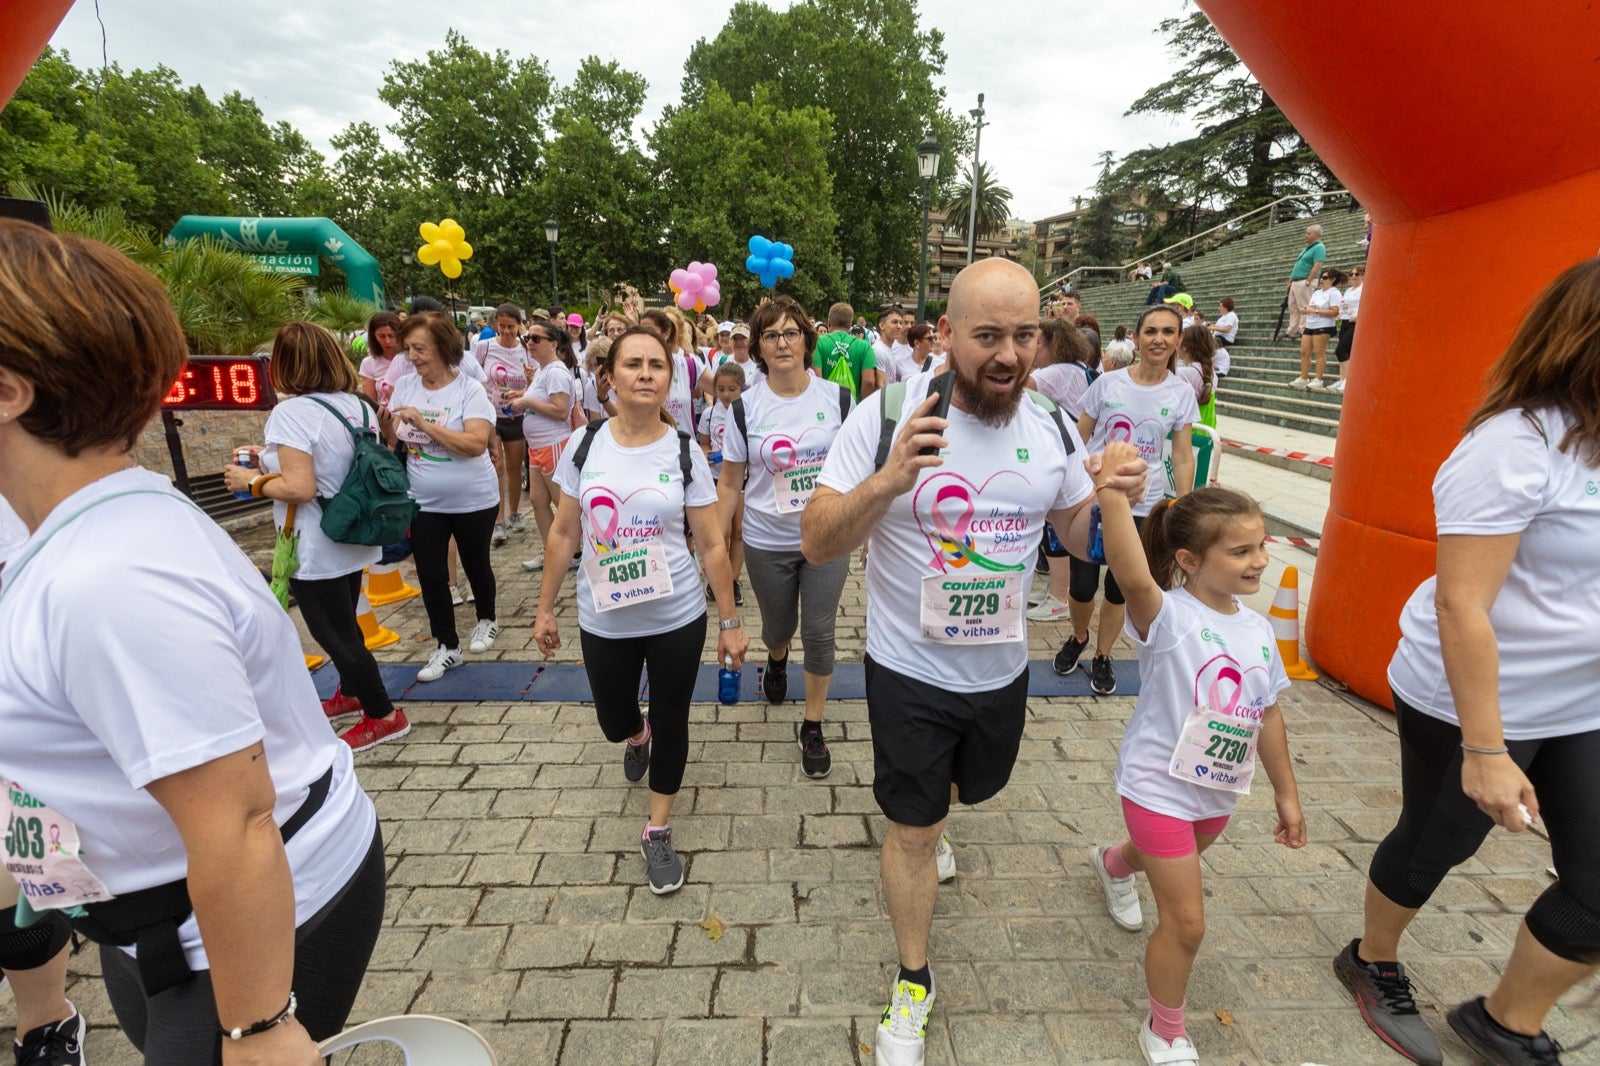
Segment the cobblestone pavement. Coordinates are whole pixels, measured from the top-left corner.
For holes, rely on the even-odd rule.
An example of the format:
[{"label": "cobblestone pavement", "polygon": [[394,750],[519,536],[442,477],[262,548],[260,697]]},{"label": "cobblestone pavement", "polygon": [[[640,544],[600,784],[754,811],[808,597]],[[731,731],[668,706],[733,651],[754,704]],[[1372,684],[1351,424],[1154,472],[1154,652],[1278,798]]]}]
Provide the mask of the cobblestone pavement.
[{"label": "cobblestone pavement", "polygon": [[[871,794],[871,748],[863,702],[830,706],[831,777],[817,782],[802,776],[795,737],[800,704],[694,707],[690,765],[673,822],[688,881],[674,896],[650,894],[637,844],[648,793],[624,782],[618,748],[604,742],[586,704],[410,703],[411,735],[356,757],[385,827],[390,872],[386,923],[354,1019],[404,1012],[445,1014],[479,1028],[507,1065],[866,1064],[895,955],[876,870],[884,825]],[[930,952],[939,987],[928,1043],[928,1064],[1138,1063],[1135,1034],[1145,1008],[1141,963],[1145,937],[1112,924],[1086,862],[1091,844],[1122,839],[1111,770],[1132,697],[1034,700],[1012,783],[995,800],[956,812],[949,827],[961,872],[940,890]],[[1207,936],[1189,991],[1190,1029],[1207,1063],[1400,1063],[1365,1030],[1329,962],[1358,929],[1365,865],[1398,809],[1398,764],[1391,716],[1316,684],[1299,682],[1282,697],[1312,842],[1298,853],[1272,845],[1270,789],[1246,798],[1222,840],[1206,854]],[[1493,985],[1523,910],[1548,882],[1549,844],[1538,835],[1495,832],[1476,857],[1451,876],[1408,934],[1404,950],[1429,1022],[1453,1063],[1473,1061],[1446,1026],[1442,1010]],[[529,661],[534,582],[515,565],[537,539],[531,532],[496,552],[503,634],[488,658]],[[92,1022],[88,1053],[95,1066],[128,1066],[140,1060],[117,1030],[90,950],[75,960],[70,994]],[[429,648],[421,602],[415,599],[378,612],[403,638],[379,659],[420,662]],[[1570,1045],[1599,1030],[1593,982],[1576,990],[1551,1018],[1551,1033]],[[860,659],[864,601],[857,567],[841,605],[840,659]],[[561,598],[565,661],[577,661],[571,583]],[[1060,627],[1033,625],[1031,657],[1053,654]],[[747,589],[744,617],[759,657],[759,622]],[[1600,1063],[1600,1045],[1569,1053],[1568,1063]],[[344,1063],[399,1062],[364,1048]],[[1141,881],[1148,930],[1155,907]]]}]

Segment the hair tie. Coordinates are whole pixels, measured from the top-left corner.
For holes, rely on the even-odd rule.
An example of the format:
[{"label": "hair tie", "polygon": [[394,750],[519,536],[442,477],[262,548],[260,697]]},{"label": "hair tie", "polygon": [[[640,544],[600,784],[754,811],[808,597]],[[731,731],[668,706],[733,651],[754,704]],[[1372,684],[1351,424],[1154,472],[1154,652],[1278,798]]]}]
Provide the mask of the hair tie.
[{"label": "hair tie", "polygon": [[1172,498],[1165,499],[1165,507],[1170,509],[1177,501],[1176,497]]}]

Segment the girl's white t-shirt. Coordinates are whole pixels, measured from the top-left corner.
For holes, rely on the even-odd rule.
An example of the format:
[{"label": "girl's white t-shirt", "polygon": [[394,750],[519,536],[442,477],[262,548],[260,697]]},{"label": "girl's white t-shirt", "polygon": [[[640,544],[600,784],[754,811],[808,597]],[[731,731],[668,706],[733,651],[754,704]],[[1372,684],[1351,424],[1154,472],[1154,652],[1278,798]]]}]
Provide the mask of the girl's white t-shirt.
[{"label": "girl's white t-shirt", "polygon": [[705,366],[700,356],[679,350],[671,355],[672,375],[667,398],[663,404],[664,409],[676,420],[679,429],[692,433],[695,426],[693,395]]},{"label": "girl's white t-shirt", "polygon": [[[415,430],[397,423],[400,439],[407,444],[407,471],[410,481],[410,495],[425,512],[450,514],[474,512],[499,505],[499,484],[488,450],[472,458],[452,452]],[[427,390],[414,372],[399,379],[389,404],[391,408],[416,407],[428,421],[460,432],[469,418],[494,423],[495,410],[482,386],[462,372],[438,390]]]},{"label": "girl's white t-shirt", "polygon": [[742,362],[736,359],[732,352],[719,352],[712,370],[726,364],[731,364],[739,368],[745,376],[745,382],[743,388],[747,389],[764,380],[765,376],[753,358],[747,358]]},{"label": "girl's white t-shirt", "polygon": [[[366,856],[377,826],[375,811],[356,779],[350,749],[330,730],[302,658],[300,636],[258,572],[225,532],[173,489],[165,476],[135,467],[104,477],[62,501],[5,571],[0,597],[0,732],[19,741],[0,745],[0,779],[15,784],[77,825],[84,861],[113,894],[122,895],[182,878],[187,872],[186,851],[172,819],[147,791],[149,784],[263,742],[275,792],[275,820],[282,825],[305,801],[309,786],[332,767],[332,784],[323,806],[285,847],[294,887],[296,925],[315,915],[350,881]],[[191,969],[209,966],[193,916],[178,931]]]},{"label": "girl's white t-shirt", "polygon": [[809,374],[805,391],[789,399],[771,391],[770,379],[742,394],[748,438],[741,437],[735,424],[723,438],[723,461],[746,463],[744,543],[767,551],[799,551],[803,509],[785,513],[779,511],[776,490],[778,472],[823,462],[843,424],[845,413],[841,409],[842,387]]},{"label": "girl's white t-shirt", "polygon": [[[347,426],[377,430],[376,414],[353,395],[340,393],[318,393],[285,398],[273,408],[264,428],[266,446],[259,456],[263,473],[282,473],[279,446],[286,446],[311,455],[317,498],[296,505],[294,530],[299,533],[298,550],[299,567],[293,576],[302,580],[324,580],[343,576],[378,562],[382,548],[332,542],[320,528],[323,513],[320,499],[336,496],[347,475],[355,453],[353,438]],[[274,523],[282,531],[287,520],[289,504],[273,500]],[[315,402],[320,398],[341,413],[339,419]]]},{"label": "girl's white t-shirt", "polygon": [[623,447],[616,442],[609,421],[596,430],[581,473],[574,464],[573,455],[584,434],[575,434],[563,452],[553,478],[564,494],[573,498],[579,505],[584,559],[659,539],[673,586],[670,595],[601,612],[595,608],[586,567],[579,567],[576,593],[581,630],[607,638],[640,637],[668,632],[690,623],[707,610],[697,567],[687,547],[685,507],[711,506],[716,502],[716,491],[703,451],[689,441],[691,483],[683,484],[679,433],[669,428],[657,441],[638,447]]},{"label": "girl's white t-shirt", "polygon": [[[1600,466],[1558,449],[1571,423],[1563,412],[1550,407],[1536,412],[1538,427],[1519,410],[1496,414],[1465,436],[1438,471],[1433,485],[1437,530],[1440,535],[1491,536],[1521,534],[1507,578],[1489,611],[1499,657],[1499,700],[1505,738],[1521,741],[1600,730]],[[1409,598],[1400,616],[1402,638],[1387,671],[1391,686],[1411,706],[1442,721],[1458,721],[1443,661],[1435,603],[1437,577],[1428,577]]]},{"label": "girl's white t-shirt", "polygon": [[1269,621],[1234,600],[1234,614],[1218,613],[1181,587],[1163,594],[1161,607],[1142,640],[1127,618],[1123,630],[1139,651],[1140,693],[1119,749],[1115,780],[1118,794],[1156,812],[1189,821],[1231,814],[1237,800],[1236,793],[1196,785],[1169,775],[1174,751],[1190,712],[1201,705],[1257,721],[1289,684]]},{"label": "girl's white t-shirt", "polygon": [[[702,411],[697,429],[698,435],[704,436],[710,441],[710,450],[712,454],[720,454],[723,448],[727,429],[732,425],[732,406],[716,400]],[[708,455],[708,462],[714,478],[720,478],[722,463],[720,459],[712,461]]]},{"label": "girl's white t-shirt", "polygon": [[[535,372],[526,395],[542,402],[550,402],[552,396],[566,394],[573,404],[577,404],[576,389],[572,373],[560,359],[553,359]],[[574,407],[569,405],[569,415],[558,418],[530,410],[523,413],[523,434],[531,448],[542,448],[561,443],[571,435],[570,414]]]},{"label": "girl's white t-shirt", "polygon": [[1078,363],[1058,363],[1035,369],[1032,376],[1039,391],[1057,405],[1069,421],[1075,421],[1082,413],[1082,400],[1090,385],[1087,368]]},{"label": "girl's white t-shirt", "polygon": [[1228,311],[1219,316],[1214,325],[1214,333],[1219,344],[1231,344],[1236,340],[1239,324],[1239,317],[1234,311]]},{"label": "girl's white t-shirt", "polygon": [[1338,318],[1342,321],[1353,321],[1357,319],[1363,285],[1356,285],[1345,290],[1339,308]]},{"label": "girl's white t-shirt", "polygon": [[509,347],[499,344],[498,335],[475,343],[468,360],[478,363],[485,372],[485,386],[500,418],[513,418],[517,415],[507,404],[503,394],[508,391],[524,391],[528,384],[527,352],[520,345]]},{"label": "girl's white t-shirt", "polygon": [[[1173,431],[1192,425],[1199,417],[1196,394],[1189,382],[1171,371],[1159,385],[1140,385],[1132,379],[1128,367],[1101,374],[1083,396],[1082,413],[1097,420],[1088,447],[1090,454],[1101,451],[1108,440],[1125,440],[1135,444],[1152,471],[1161,470],[1163,444]],[[1132,510],[1135,515],[1146,515],[1165,494],[1165,480],[1158,476],[1151,476],[1145,498]]]},{"label": "girl's white t-shirt", "polygon": [[1318,289],[1312,292],[1307,303],[1305,324],[1307,328],[1333,328],[1336,324],[1336,316],[1341,302],[1341,293],[1335,286],[1325,290]]}]

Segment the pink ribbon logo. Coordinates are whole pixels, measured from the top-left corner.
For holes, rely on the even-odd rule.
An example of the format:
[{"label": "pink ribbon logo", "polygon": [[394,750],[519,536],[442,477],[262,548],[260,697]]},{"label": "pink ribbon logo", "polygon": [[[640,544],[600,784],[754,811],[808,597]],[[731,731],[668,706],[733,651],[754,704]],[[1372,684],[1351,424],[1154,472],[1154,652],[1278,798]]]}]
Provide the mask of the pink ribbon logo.
[{"label": "pink ribbon logo", "polygon": [[493,376],[497,385],[504,389],[509,379],[509,369],[503,364],[498,364],[494,367]]},{"label": "pink ribbon logo", "polygon": [[[931,509],[931,516],[935,529],[936,550],[931,565],[936,569],[942,569],[945,563],[957,568],[966,566],[969,562],[968,553],[975,547],[969,531],[976,507],[966,488],[958,484],[945,484],[937,490]],[[952,524],[940,510],[946,500],[957,500],[962,511]]]},{"label": "pink ribbon logo", "polygon": [[1106,422],[1106,437],[1107,441],[1135,442],[1134,433],[1135,429],[1133,421],[1124,415],[1114,415]]},{"label": "pink ribbon logo", "polygon": [[766,438],[764,445],[767,451],[770,469],[775,473],[794,468],[799,463],[799,452],[796,442],[786,436],[773,435]]},{"label": "pink ribbon logo", "polygon": [[[589,501],[589,517],[593,542],[597,552],[601,554],[618,549],[617,532],[620,522],[620,508],[618,503],[613,497],[603,494],[595,494]],[[607,523],[602,524],[597,513],[603,508],[609,510],[610,517]]]},{"label": "pink ribbon logo", "polygon": [[1267,673],[1261,667],[1253,666],[1243,670],[1235,658],[1223,652],[1213,657],[1197,673],[1195,683],[1195,700],[1198,707],[1202,690],[1206,693],[1205,706],[1218,715],[1260,721],[1260,713],[1247,707],[1241,711],[1241,703],[1245,697],[1244,678],[1254,672]]},{"label": "pink ribbon logo", "polygon": [[50,842],[50,849],[53,854],[62,851],[61,838],[61,831],[59,825],[55,824],[51,824],[49,832]]}]

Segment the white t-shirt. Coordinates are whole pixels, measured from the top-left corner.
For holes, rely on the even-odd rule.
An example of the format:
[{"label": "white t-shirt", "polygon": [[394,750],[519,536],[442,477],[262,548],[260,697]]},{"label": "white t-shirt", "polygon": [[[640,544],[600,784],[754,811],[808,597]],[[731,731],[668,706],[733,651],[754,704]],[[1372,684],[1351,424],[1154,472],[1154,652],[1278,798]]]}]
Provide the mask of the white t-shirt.
[{"label": "white t-shirt", "polygon": [[[389,398],[401,378],[415,375],[415,371],[407,355],[403,352],[394,356],[379,382],[377,391],[381,402],[388,406],[391,402]],[[464,357],[459,365],[460,372],[468,378],[479,382],[487,386],[487,375],[483,368],[475,359]]]},{"label": "white t-shirt", "polygon": [[[0,565],[4,565],[29,537],[29,530],[4,497],[0,495]],[[4,574],[0,574],[1,581]]]},{"label": "white t-shirt", "polygon": [[1228,311],[1220,315],[1214,324],[1214,334],[1217,338],[1219,343],[1233,343],[1236,339],[1239,326],[1239,317],[1234,311]]},{"label": "white t-shirt", "polygon": [[1058,363],[1033,370],[1034,382],[1039,391],[1054,402],[1062,411],[1066,420],[1075,422],[1082,412],[1082,399],[1090,384],[1086,366],[1076,363]]},{"label": "white t-shirt", "polygon": [[1305,328],[1333,328],[1337,322],[1335,318],[1341,301],[1341,293],[1335,286],[1325,290],[1319,289],[1312,292],[1309,298],[1305,313]]},{"label": "white t-shirt", "polygon": [[[1499,656],[1499,697],[1505,737],[1518,741],[1600,730],[1600,467],[1557,449],[1571,422],[1557,409],[1538,411],[1545,436],[1518,410],[1495,415],[1465,437],[1438,471],[1433,486],[1437,528],[1440,535],[1494,536],[1520,533],[1520,541],[1505,582],[1489,612]],[[1388,669],[1389,683],[1408,704],[1449,723],[1458,721],[1443,663],[1435,604],[1436,577],[1429,577],[1411,596],[1401,614],[1402,639]]]},{"label": "white t-shirt", "polygon": [[744,543],[766,551],[799,551],[803,510],[779,513],[775,477],[781,471],[826,460],[830,447],[845,421],[841,409],[841,386],[807,374],[807,388],[797,397],[782,397],[773,392],[769,380],[742,395],[748,439],[741,437],[735,425],[723,438],[724,461],[746,463]]},{"label": "white t-shirt", "polygon": [[595,609],[586,566],[578,570],[577,596],[580,628],[587,633],[610,638],[636,637],[664,633],[688,624],[707,610],[697,567],[687,547],[685,507],[710,506],[716,502],[716,491],[703,451],[690,442],[691,482],[684,487],[679,432],[669,429],[657,441],[639,448],[617,445],[609,422],[597,429],[581,473],[573,463],[573,455],[584,434],[573,435],[558,464],[554,478],[564,494],[577,500],[580,508],[583,553],[586,559],[659,538],[673,585],[671,595],[602,612]]},{"label": "white t-shirt", "polygon": [[[972,539],[972,551],[1001,566],[1021,565],[1031,572],[1047,511],[1078,506],[1094,489],[1082,465],[1086,453],[1069,421],[1068,429],[1076,450],[1068,457],[1055,421],[1032,401],[1024,398],[1010,423],[994,428],[952,406],[942,466],[922,470],[914,489],[896,499],[871,533],[867,565],[867,652],[877,662],[897,672],[955,692],[990,691],[1010,683],[1027,666],[1026,620],[1022,640],[1000,644],[950,645],[926,640],[920,625],[921,583],[926,575],[951,572],[938,539],[954,498],[972,507],[951,532]],[[819,484],[845,494],[872,476],[878,448],[884,391],[878,390],[855,407],[831,447]],[[926,398],[930,375],[919,375],[907,383],[896,433],[905,431],[906,416]]]},{"label": "white t-shirt", "polygon": [[1140,693],[1120,746],[1115,776],[1118,794],[1159,813],[1193,821],[1230,814],[1237,800],[1236,793],[1203,787],[1170,776],[1168,770],[1187,716],[1204,701],[1216,711],[1235,706],[1234,717],[1258,718],[1290,684],[1277,650],[1269,621],[1234,600],[1235,613],[1223,614],[1211,609],[1181,587],[1163,594],[1162,605],[1143,640],[1126,618],[1123,630],[1138,650]]},{"label": "white t-shirt", "polygon": [[1196,396],[1190,384],[1172,372],[1160,383],[1152,386],[1140,385],[1132,379],[1128,367],[1101,374],[1084,394],[1081,413],[1097,420],[1089,445],[1090,453],[1100,451],[1108,439],[1126,440],[1135,444],[1153,473],[1145,499],[1132,509],[1135,515],[1145,515],[1165,496],[1164,479],[1158,475],[1161,468],[1163,443],[1173,431],[1193,424],[1199,418]]},{"label": "white t-shirt", "polygon": [[1353,321],[1357,319],[1360,299],[1363,286],[1359,284],[1345,290],[1339,305],[1338,319],[1342,321]]},{"label": "white t-shirt", "polygon": [[382,380],[393,361],[393,357],[386,357],[375,355],[368,355],[362,361],[358,369],[358,376],[376,382]]},{"label": "white t-shirt", "polygon": [[743,372],[745,380],[743,387],[747,390],[766,378],[753,358],[748,357],[742,362],[735,358],[733,352],[720,352],[711,368],[715,369],[725,364],[731,364],[737,367]]},{"label": "white t-shirt", "polygon": [[492,403],[497,409],[500,418],[514,418],[517,414],[508,407],[502,395],[506,391],[522,391],[527,388],[529,371],[527,352],[520,346],[503,347],[496,335],[475,343],[466,362],[475,362],[484,370],[486,387]]},{"label": "white t-shirt", "polygon": [[[732,405],[717,401],[707,406],[702,412],[697,429],[698,435],[704,436],[710,441],[710,453],[720,455],[723,449],[726,431],[732,424]],[[721,460],[711,461],[708,455],[708,461],[713,477],[720,478],[722,464]]]},{"label": "white t-shirt", "polygon": [[[322,580],[340,577],[378,562],[382,548],[336,543],[321,531],[322,509],[319,499],[336,496],[348,473],[355,454],[353,438],[347,426],[377,429],[376,413],[351,394],[321,393],[286,398],[273,408],[264,428],[265,447],[260,456],[262,472],[282,473],[278,448],[283,445],[310,454],[318,498],[296,505],[295,529],[299,534],[298,550],[299,568],[293,576],[303,580]],[[289,504],[275,500],[273,504],[274,522],[281,531],[287,519]],[[341,421],[318,404],[317,398],[331,405],[343,416]]]},{"label": "white t-shirt", "polygon": [[[333,780],[325,804],[285,847],[294,883],[296,923],[303,923],[328,903],[359,869],[373,838],[377,816],[356,780],[350,751],[329,728],[303,660],[298,632],[255,568],[224,531],[172,489],[166,477],[136,467],[104,477],[62,501],[7,569],[0,595],[0,730],[14,741],[0,746],[0,774],[77,825],[85,862],[112,893],[123,894],[176,880],[187,873],[186,851],[171,819],[146,790],[149,784],[263,742],[276,793],[275,819],[281,825],[302,805],[310,785],[332,766]],[[191,968],[208,966],[193,917],[178,930]]]},{"label": "white t-shirt", "polygon": [[686,432],[692,432],[695,423],[693,398],[700,376],[706,367],[700,356],[679,350],[672,355],[672,377],[667,398],[662,407],[676,420],[678,427]]},{"label": "white t-shirt", "polygon": [[1213,358],[1213,372],[1215,377],[1220,378],[1226,376],[1231,368],[1231,356],[1227,348],[1218,347]]},{"label": "white t-shirt", "polygon": [[1185,363],[1175,367],[1175,373],[1191,387],[1198,403],[1199,398],[1202,394],[1204,389],[1204,377],[1202,369],[1196,364],[1190,363]]},{"label": "white t-shirt", "polygon": [[[554,359],[536,371],[527,392],[527,397],[549,403],[553,396],[567,394],[572,404],[577,404],[576,386],[571,372],[560,359]],[[531,448],[541,448],[558,444],[571,435],[570,414],[574,407],[568,406],[569,415],[558,418],[530,410],[523,413],[523,434]]]},{"label": "white t-shirt", "polygon": [[[410,494],[423,510],[435,513],[468,513],[499,505],[499,483],[488,450],[472,458],[452,453],[417,429],[397,423],[397,430],[408,451],[407,471],[410,481]],[[414,372],[400,379],[390,402],[390,408],[416,407],[428,421],[452,430],[462,431],[468,418],[493,422],[496,414],[483,387],[461,372],[438,390],[427,390]]]}]

